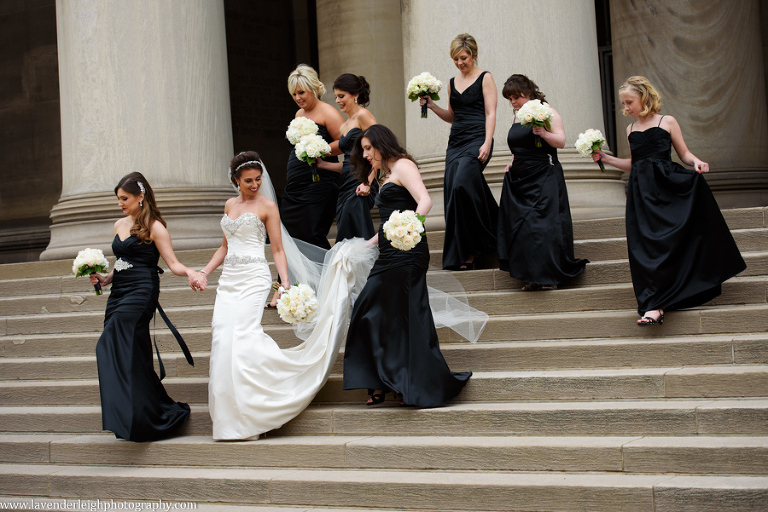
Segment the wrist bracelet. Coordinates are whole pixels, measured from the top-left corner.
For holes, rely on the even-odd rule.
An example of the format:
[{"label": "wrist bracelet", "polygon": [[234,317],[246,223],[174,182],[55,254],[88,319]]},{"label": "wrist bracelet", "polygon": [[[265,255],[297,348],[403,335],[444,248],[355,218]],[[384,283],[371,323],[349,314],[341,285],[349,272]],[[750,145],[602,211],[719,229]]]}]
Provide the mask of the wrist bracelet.
[{"label": "wrist bracelet", "polygon": [[199,273],[204,275],[207,276],[208,274],[204,269],[202,270],[200,270]]}]

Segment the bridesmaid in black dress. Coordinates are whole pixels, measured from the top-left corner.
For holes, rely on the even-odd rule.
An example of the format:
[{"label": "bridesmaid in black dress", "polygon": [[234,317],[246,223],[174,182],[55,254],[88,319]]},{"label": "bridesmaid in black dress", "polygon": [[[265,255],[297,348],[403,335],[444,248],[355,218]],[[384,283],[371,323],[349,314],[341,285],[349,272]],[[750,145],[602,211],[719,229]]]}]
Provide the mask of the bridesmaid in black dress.
[{"label": "bridesmaid in black dress", "polygon": [[384,179],[377,201],[382,221],[378,233],[370,241],[379,246],[380,254],[370,273],[364,288],[355,302],[347,338],[344,359],[344,389],[369,389],[368,405],[382,403],[388,390],[402,396],[401,404],[422,407],[441,406],[458,395],[471,376],[471,372],[455,373],[450,371],[439,349],[438,338],[428,298],[426,277],[429,261],[429,252],[426,236],[410,251],[395,249],[383,234],[383,224],[395,210],[413,210],[425,216],[431,208],[432,203],[415,162],[400,145],[393,133],[385,126],[375,125],[362,132],[355,144],[352,157],[358,176],[368,176],[372,170],[383,173]]},{"label": "bridesmaid in black dress", "polygon": [[[161,255],[174,274],[187,276],[193,291],[198,289],[201,275],[181,264],[174,255],[169,233],[157,207],[152,189],[141,173],[135,172],[123,177],[115,189],[119,204],[126,216],[115,223],[112,248],[117,259],[113,271],[106,275],[91,274],[91,283],[112,284],[106,308],[103,332],[96,347],[102,414],[103,429],[112,431],[117,438],[140,442],[160,439],[168,436],[188,419],[190,411],[188,404],[173,401],[167,394],[160,380],[154,369],[149,324],[157,308],[159,292],[158,259]],[[191,357],[177,332],[172,328],[190,363]]]},{"label": "bridesmaid in black dress", "polygon": [[[638,304],[639,325],[644,326],[663,323],[665,311],[702,305],[720,294],[722,282],[744,270],[746,266],[715,199],[702,174],[709,171],[709,165],[699,159],[689,151],[684,141],[679,124],[673,116],[657,114],[661,107],[661,97],[644,76],[633,76],[623,83],[619,93],[625,114],[637,120],[626,128],[632,158],[622,159],[599,152],[592,156],[595,161],[599,159],[629,173],[625,219],[629,259],[633,285]],[[694,168],[689,170],[671,160],[671,145],[685,164]]]},{"label": "bridesmaid in black dress", "polygon": [[[312,181],[312,168],[298,158],[292,148],[288,159],[286,184],[280,206],[281,220],[291,236],[320,247],[330,249],[327,237],[335,216],[340,179],[338,160],[335,156],[316,162],[320,179],[317,183]],[[333,106],[320,100],[325,92],[325,87],[318,77],[314,69],[302,63],[288,77],[288,89],[299,108],[294,117],[305,117],[315,122],[319,128],[319,133],[331,146],[331,155],[341,154],[338,144],[343,117]]]},{"label": "bridesmaid in black dress", "polygon": [[339,149],[344,153],[345,157],[341,171],[341,182],[336,209],[337,241],[357,237],[368,239],[375,234],[370,211],[374,205],[378,188],[374,171],[362,181],[352,173],[351,152],[357,138],[361,132],[377,122],[374,117],[365,107],[369,104],[370,86],[364,77],[347,73],[339,76],[334,83],[333,89],[337,105],[348,118],[340,127]]},{"label": "bridesmaid in black dress", "polygon": [[[557,156],[557,149],[565,146],[564,126],[560,116],[554,109],[550,132],[543,127],[523,127],[516,119],[508,133],[508,143],[513,156],[512,162],[506,166],[500,204],[498,236],[498,253],[500,268],[510,273],[511,277],[528,283],[522,289],[528,291],[557,288],[558,284],[581,273],[588,261],[574,258],[573,229],[567,190],[562,167]],[[535,83],[523,75],[515,74],[504,83],[503,94],[517,111],[530,100],[537,99],[544,101],[545,96],[539,90]],[[535,146],[537,137],[542,147]]]},{"label": "bridesmaid in black dress", "polygon": [[419,100],[446,122],[452,123],[447,151],[444,186],[445,236],[443,251],[443,268],[451,270],[473,270],[476,257],[483,254],[493,254],[496,250],[496,239],[498,208],[482,172],[492,155],[493,137],[496,121],[497,95],[496,85],[490,73],[476,67],[478,51],[476,40],[470,34],[461,34],[451,42],[451,56],[460,74],[450,80],[448,91],[449,105],[447,110],[436,105],[428,95]]}]

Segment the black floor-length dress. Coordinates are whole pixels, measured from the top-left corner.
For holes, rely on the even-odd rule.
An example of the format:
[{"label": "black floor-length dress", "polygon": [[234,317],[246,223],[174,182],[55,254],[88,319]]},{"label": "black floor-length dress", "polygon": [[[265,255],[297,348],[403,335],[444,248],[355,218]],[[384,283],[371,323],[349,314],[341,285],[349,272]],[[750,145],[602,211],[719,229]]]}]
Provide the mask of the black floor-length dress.
[{"label": "black floor-length dress", "polygon": [[189,418],[190,410],[187,404],[174,401],[169,397],[153,367],[152,344],[149,325],[158,305],[159,289],[158,263],[159,253],[154,243],[142,243],[133,235],[123,241],[116,235],[112,245],[113,253],[118,257],[106,309],[103,332],[96,346],[96,352],[101,400],[103,429],[113,431],[116,437],[134,441],[150,441],[166,437],[183,424]]},{"label": "black floor-length dress", "polygon": [[473,255],[490,254],[496,252],[496,238],[498,206],[482,173],[491,157],[493,146],[485,164],[478,159],[480,147],[484,144],[486,135],[485,107],[482,84],[486,72],[482,72],[476,81],[461,93],[456,90],[453,77],[451,83],[450,104],[454,113],[446,156],[444,187],[445,235],[442,264],[444,269],[456,269],[462,265]]},{"label": "black floor-length dress", "polygon": [[531,128],[514,122],[508,133],[508,143],[513,156],[512,168],[505,174],[500,202],[498,237],[498,253],[500,269],[509,272],[511,277],[524,281],[545,285],[556,285],[581,273],[589,260],[574,257],[573,229],[567,190],[562,167],[557,158],[557,150],[539,137],[542,147],[536,147],[536,137]]},{"label": "black floor-length dress", "polygon": [[[294,149],[291,149],[287,166],[287,178],[280,206],[281,221],[292,237],[323,248],[330,248],[327,236],[334,219],[340,182],[340,173],[328,170],[316,169],[321,179],[317,182],[312,182],[312,167],[296,157]],[[319,134],[330,144],[333,140],[326,127],[319,124]],[[327,157],[323,160],[337,163],[338,157]]]},{"label": "black floor-length dress", "polygon": [[698,306],[721,294],[721,283],[744,270],[746,266],[715,199],[703,176],[676,163],[671,160],[671,135],[661,127],[653,127],[644,131],[632,131],[629,135],[632,163],[628,182],[625,220],[630,268],[639,314],[656,309],[667,310]]},{"label": "black floor-length dress", "polygon": [[450,371],[439,349],[438,338],[428,298],[426,276],[429,260],[429,251],[425,235],[417,246],[407,252],[393,248],[383,234],[383,224],[394,210],[416,209],[416,202],[405,188],[393,183],[386,183],[381,189],[377,202],[382,219],[378,237],[380,254],[370,273],[365,286],[355,303],[348,332],[344,360],[344,389],[378,389],[389,390],[402,395],[405,404],[421,407],[433,407],[443,405],[459,394],[470,377],[472,372],[455,373]]},{"label": "black floor-length dress", "polygon": [[337,231],[336,242],[346,239],[358,237],[366,239],[370,239],[375,233],[370,210],[374,206],[378,188],[378,182],[374,179],[369,196],[360,196],[356,194],[357,188],[362,182],[352,175],[353,167],[350,158],[350,154],[358,137],[363,131],[355,126],[339,139],[339,148],[345,156],[341,173],[341,182],[336,209],[336,217]]}]

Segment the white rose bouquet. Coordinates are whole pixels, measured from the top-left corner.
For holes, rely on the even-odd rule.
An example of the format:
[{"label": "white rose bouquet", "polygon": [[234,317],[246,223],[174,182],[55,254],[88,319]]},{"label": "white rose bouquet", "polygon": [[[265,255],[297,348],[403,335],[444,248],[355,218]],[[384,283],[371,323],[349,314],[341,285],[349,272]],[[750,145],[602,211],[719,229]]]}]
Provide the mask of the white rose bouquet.
[{"label": "white rose bouquet", "polygon": [[[553,110],[547,103],[543,103],[538,99],[534,99],[526,102],[517,112],[517,116],[523,126],[531,127],[534,126],[544,126],[549,132],[551,129],[551,121],[553,118]],[[539,137],[540,136],[536,136],[536,147],[543,147]]]},{"label": "white rose bouquet", "polygon": [[282,320],[291,324],[310,322],[314,317],[317,311],[319,304],[314,292],[310,286],[299,283],[286,290],[282,287],[278,288],[282,294],[277,303],[277,307],[278,313]]},{"label": "white rose bouquet", "polygon": [[319,181],[320,177],[314,164],[316,160],[324,157],[331,153],[331,147],[319,134],[311,134],[309,135],[304,135],[295,146],[295,154],[300,160],[305,161],[308,165],[312,166],[312,181],[315,182]]},{"label": "white rose bouquet", "polygon": [[[440,100],[438,93],[442,87],[442,83],[428,72],[424,72],[410,79],[406,89],[408,96],[411,101],[415,101],[423,96],[430,96],[431,100]],[[427,107],[423,104],[421,111],[421,118],[427,118]]]},{"label": "white rose bouquet", "polygon": [[412,250],[421,240],[421,236],[424,232],[424,223],[426,219],[424,215],[418,214],[412,210],[407,210],[401,211],[395,210],[390,216],[383,226],[384,234],[393,247],[405,251]]},{"label": "white rose bouquet", "polygon": [[315,122],[305,117],[297,117],[291,121],[286,132],[286,138],[294,146],[300,141],[303,136],[308,135],[314,135],[318,133],[319,129]]},{"label": "white rose bouquet", "polygon": [[[99,272],[104,272],[108,268],[109,263],[101,250],[97,249],[86,248],[80,251],[74,261],[72,269],[76,277],[88,275]],[[96,283],[94,287],[97,296],[103,294],[100,284]]]},{"label": "white rose bouquet", "polygon": [[[596,152],[600,150],[605,141],[603,134],[598,130],[589,128],[584,132],[579,134],[577,141],[575,143],[575,147],[580,154],[584,157],[591,157]],[[605,172],[605,168],[602,160],[598,160],[598,164],[602,172]]]}]

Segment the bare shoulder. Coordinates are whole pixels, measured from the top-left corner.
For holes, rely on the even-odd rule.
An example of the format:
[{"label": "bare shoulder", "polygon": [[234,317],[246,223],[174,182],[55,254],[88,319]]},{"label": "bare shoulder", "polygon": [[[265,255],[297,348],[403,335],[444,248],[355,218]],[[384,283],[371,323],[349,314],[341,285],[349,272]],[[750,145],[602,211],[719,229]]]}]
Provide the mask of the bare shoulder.
[{"label": "bare shoulder", "polygon": [[376,120],[372,113],[368,110],[363,108],[358,115],[358,123],[362,129],[366,129],[372,125],[376,124]]},{"label": "bare shoulder", "polygon": [[489,71],[484,71],[485,75],[483,77],[483,84],[495,84],[495,82],[491,72]]},{"label": "bare shoulder", "polygon": [[277,204],[270,199],[260,194],[259,205],[260,208],[263,208],[270,213],[278,210]]},{"label": "bare shoulder", "polygon": [[392,167],[392,173],[420,173],[418,167],[415,162],[407,158],[401,158],[395,162]]},{"label": "bare shoulder", "polygon": [[673,128],[679,130],[679,124],[675,117],[668,115],[664,115],[660,122],[660,126],[668,131],[672,131]]}]

